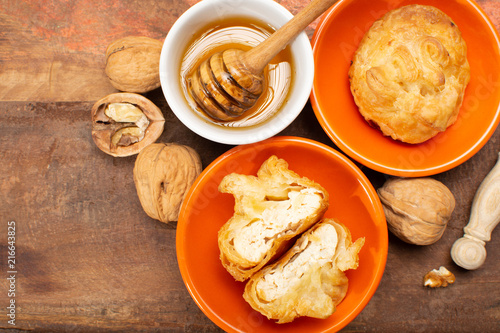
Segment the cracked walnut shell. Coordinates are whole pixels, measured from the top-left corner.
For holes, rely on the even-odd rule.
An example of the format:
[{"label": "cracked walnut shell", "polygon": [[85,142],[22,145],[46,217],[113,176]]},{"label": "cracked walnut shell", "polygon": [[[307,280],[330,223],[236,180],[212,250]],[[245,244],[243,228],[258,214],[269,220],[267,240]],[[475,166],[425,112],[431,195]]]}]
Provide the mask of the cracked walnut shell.
[{"label": "cracked walnut shell", "polygon": [[161,111],[156,105],[146,98],[141,95],[133,93],[116,93],[107,96],[96,102],[92,109],[92,138],[99,149],[108,154],[114,156],[130,156],[138,153],[146,146],[156,141],[163,132],[165,120]]},{"label": "cracked walnut shell", "polygon": [[442,183],[432,178],[391,178],[377,191],[381,201],[387,221],[389,230],[400,239],[410,244],[423,245],[429,245],[434,243],[441,238],[450,219],[455,206],[455,200],[453,195],[449,189]]},{"label": "cracked walnut shell", "polygon": [[173,143],[154,143],[142,150],[137,157],[133,171],[133,176],[138,196],[144,211],[152,218],[165,223],[178,220],[180,209],[186,195],[188,191],[202,170],[202,166],[200,158],[197,152],[190,147]]}]

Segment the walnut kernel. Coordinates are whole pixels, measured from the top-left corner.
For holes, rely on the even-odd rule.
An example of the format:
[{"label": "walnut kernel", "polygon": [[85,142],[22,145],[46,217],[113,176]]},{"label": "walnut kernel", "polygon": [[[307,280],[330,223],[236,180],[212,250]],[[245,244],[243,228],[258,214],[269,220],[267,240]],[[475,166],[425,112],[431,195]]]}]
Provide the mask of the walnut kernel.
[{"label": "walnut kernel", "polygon": [[438,270],[434,269],[426,274],[424,278],[424,285],[432,288],[441,287],[446,287],[450,284],[454,283],[456,279],[454,274],[447,269],[442,265]]}]

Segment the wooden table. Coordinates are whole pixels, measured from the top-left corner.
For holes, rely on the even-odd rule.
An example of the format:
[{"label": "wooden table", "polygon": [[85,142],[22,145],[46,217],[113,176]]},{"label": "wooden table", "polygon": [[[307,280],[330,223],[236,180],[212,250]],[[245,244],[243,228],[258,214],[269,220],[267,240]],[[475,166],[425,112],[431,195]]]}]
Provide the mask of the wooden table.
[{"label": "wooden table", "polygon": [[[104,74],[104,50],[111,41],[129,35],[141,35],[163,39],[173,23],[195,0],[140,1],[23,0],[0,2],[0,270],[0,327],[7,330],[64,331],[130,331],[217,332],[221,331],[198,308],[186,289],[179,273],[175,252],[175,224],[166,225],[151,219],[143,212],[136,194],[132,176],[135,157],[114,158],[99,151],[91,139],[90,109],[95,101],[114,91]],[[467,223],[473,196],[481,181],[495,163],[500,146],[500,128],[473,158],[453,169],[433,177],[449,186],[458,203],[443,238],[433,245],[422,247],[408,245],[391,235],[386,269],[379,288],[370,302],[357,318],[345,328],[344,332],[487,332],[500,331],[500,234],[496,229],[487,245],[488,257],[483,267],[475,271],[466,271],[453,264],[449,254],[450,247],[463,233],[462,229]],[[159,89],[145,95],[160,107],[166,117],[166,129],[159,141],[189,145],[199,151],[204,166],[232,147],[210,142],[191,132],[176,120]],[[320,127],[309,103],[295,122],[280,134],[306,137],[336,147]],[[422,279],[426,272],[441,265],[448,267],[456,276],[457,282],[448,288],[431,290],[422,286]],[[9,221],[15,221],[16,252],[15,297],[9,296],[7,232]],[[496,0],[477,1],[498,29],[500,25],[500,2]],[[377,189],[388,176],[360,166]],[[295,14],[307,0],[279,1]],[[8,324],[9,302],[14,298],[16,302],[15,326]],[[307,29],[311,37],[315,23]]]}]

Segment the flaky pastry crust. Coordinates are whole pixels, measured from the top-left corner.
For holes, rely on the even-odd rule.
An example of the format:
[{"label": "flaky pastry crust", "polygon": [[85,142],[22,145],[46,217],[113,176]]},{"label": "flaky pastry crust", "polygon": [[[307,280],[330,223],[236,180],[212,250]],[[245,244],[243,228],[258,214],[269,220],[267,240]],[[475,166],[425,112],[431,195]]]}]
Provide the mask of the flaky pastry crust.
[{"label": "flaky pastry crust", "polygon": [[375,22],[363,38],[354,56],[349,72],[349,79],[352,94],[361,114],[371,126],[378,127],[385,135],[407,143],[416,144],[424,142],[444,131],[456,121],[463,100],[466,87],[470,79],[470,69],[467,57],[467,46],[456,24],[444,13],[435,7],[419,5],[409,5],[391,11]]},{"label": "flaky pastry crust", "polygon": [[288,162],[273,155],[262,164],[256,176],[233,173],[224,177],[219,186],[219,192],[233,194],[235,201],[233,216],[223,225],[218,234],[218,243],[220,251],[220,260],[228,272],[238,281],[244,281],[270,261],[283,253],[291,243],[292,239],[306,230],[320,219],[328,207],[329,197],[328,192],[320,185],[288,169]]},{"label": "flaky pastry crust", "polygon": [[246,284],[243,297],[251,306],[269,319],[275,320],[279,323],[291,322],[296,318],[302,316],[324,319],[332,315],[338,305],[346,295],[348,287],[348,279],[343,271],[357,268],[359,260],[358,254],[364,244],[364,238],[360,238],[352,243],[350,231],[342,224],[332,219],[323,219],[300,237],[292,248],[287,252],[276,262],[265,267],[251,277]]}]

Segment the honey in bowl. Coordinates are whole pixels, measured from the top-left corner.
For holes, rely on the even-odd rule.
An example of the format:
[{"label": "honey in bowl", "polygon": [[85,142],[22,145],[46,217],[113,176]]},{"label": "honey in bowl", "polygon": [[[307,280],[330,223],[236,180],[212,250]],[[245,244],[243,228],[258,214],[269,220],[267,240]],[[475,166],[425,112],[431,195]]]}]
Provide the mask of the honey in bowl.
[{"label": "honey in bowl", "polygon": [[292,53],[289,46],[285,48],[274,57],[264,70],[264,90],[254,105],[240,115],[229,120],[216,119],[202,109],[193,97],[190,89],[193,72],[197,70],[202,62],[216,53],[232,48],[246,51],[258,45],[273,33],[274,29],[266,24],[247,17],[233,17],[235,18],[221,20],[196,32],[192,40],[188,45],[182,60],[180,77],[182,89],[187,102],[197,115],[208,122],[231,128],[251,127],[262,123],[272,118],[286,102],[293,83],[293,64]]}]

